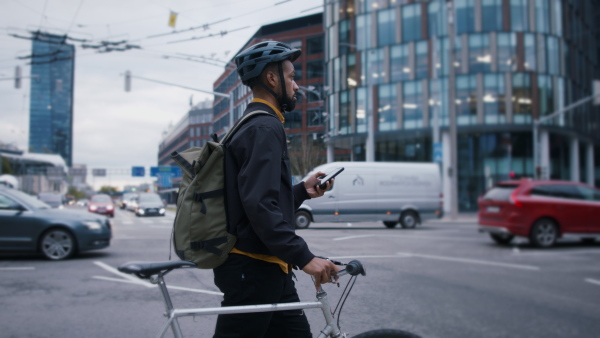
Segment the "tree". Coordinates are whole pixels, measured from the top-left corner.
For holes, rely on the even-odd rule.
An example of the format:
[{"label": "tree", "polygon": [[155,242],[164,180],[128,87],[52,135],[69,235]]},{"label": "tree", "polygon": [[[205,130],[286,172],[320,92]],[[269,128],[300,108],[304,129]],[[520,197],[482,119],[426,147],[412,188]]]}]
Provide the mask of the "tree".
[{"label": "tree", "polygon": [[73,196],[75,200],[86,198],[86,193],[79,190],[75,187],[74,186],[70,186],[68,189],[68,195],[72,195]]},{"label": "tree", "polygon": [[319,165],[326,163],[326,148],[322,139],[318,138],[315,141],[310,135],[299,135],[290,139],[289,150],[292,175],[304,177],[307,173]]},{"label": "tree", "polygon": [[116,187],[108,186],[102,186],[99,191],[100,193],[104,193],[109,195],[113,195],[117,192],[117,188]]},{"label": "tree", "polygon": [[1,168],[0,173],[3,174],[13,174],[13,170],[11,165],[7,157],[1,157],[0,155],[1,161]]}]

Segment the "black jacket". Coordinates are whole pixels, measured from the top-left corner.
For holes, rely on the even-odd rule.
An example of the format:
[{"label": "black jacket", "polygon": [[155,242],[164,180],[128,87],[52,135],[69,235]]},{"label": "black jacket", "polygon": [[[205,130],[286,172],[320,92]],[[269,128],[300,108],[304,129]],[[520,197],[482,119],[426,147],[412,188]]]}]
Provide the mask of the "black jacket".
[{"label": "black jacket", "polygon": [[303,183],[292,186],[291,171],[287,148],[287,141],[284,127],[272,109],[264,103],[252,102],[247,107],[244,114],[257,110],[265,110],[273,116],[261,115],[252,117],[242,125],[226,145],[225,156],[225,179],[228,228],[230,232],[238,237],[236,248],[245,252],[270,255],[278,257],[289,264],[304,267],[314,256],[303,239],[295,234],[294,212],[305,200],[310,198]]}]

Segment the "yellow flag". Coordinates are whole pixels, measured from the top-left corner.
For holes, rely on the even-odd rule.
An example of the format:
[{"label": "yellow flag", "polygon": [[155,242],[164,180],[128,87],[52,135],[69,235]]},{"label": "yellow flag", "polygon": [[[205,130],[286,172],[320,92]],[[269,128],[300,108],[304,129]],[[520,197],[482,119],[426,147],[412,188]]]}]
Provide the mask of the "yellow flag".
[{"label": "yellow flag", "polygon": [[169,22],[168,24],[169,26],[174,28],[176,24],[177,15],[178,14],[172,11],[171,10],[169,17]]}]

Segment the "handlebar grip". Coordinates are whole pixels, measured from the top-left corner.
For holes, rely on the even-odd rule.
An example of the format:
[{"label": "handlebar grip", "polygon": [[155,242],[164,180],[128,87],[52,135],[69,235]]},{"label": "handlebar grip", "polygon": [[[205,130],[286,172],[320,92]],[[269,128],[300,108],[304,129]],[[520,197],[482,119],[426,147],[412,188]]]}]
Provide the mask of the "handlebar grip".
[{"label": "handlebar grip", "polygon": [[348,273],[353,276],[360,274],[364,276],[366,275],[366,272],[361,262],[357,260],[352,260],[347,264],[345,269],[347,273]]}]

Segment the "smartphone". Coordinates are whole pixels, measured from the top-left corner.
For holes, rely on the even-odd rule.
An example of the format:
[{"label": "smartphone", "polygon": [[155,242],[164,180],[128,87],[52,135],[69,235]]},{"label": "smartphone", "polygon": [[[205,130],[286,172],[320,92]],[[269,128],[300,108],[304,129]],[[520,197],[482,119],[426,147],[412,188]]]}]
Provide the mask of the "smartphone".
[{"label": "smartphone", "polygon": [[325,189],[326,187],[326,183],[328,182],[335,177],[344,170],[344,167],[340,167],[335,169],[330,172],[325,176],[318,177],[321,179],[321,182],[318,184],[321,189]]}]

